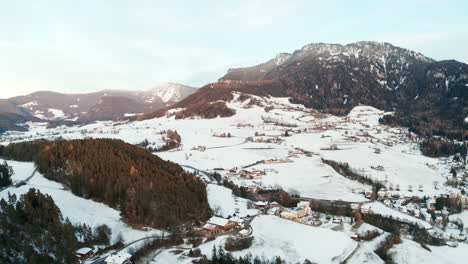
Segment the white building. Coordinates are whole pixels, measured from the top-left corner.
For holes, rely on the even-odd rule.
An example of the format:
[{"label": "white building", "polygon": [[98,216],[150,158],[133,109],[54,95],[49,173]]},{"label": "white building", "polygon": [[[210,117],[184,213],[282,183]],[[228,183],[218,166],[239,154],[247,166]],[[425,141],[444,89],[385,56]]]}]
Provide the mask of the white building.
[{"label": "white building", "polygon": [[127,253],[123,253],[119,252],[120,253],[110,255],[105,259],[105,263],[108,264],[132,264],[131,260],[130,262],[131,255]]}]

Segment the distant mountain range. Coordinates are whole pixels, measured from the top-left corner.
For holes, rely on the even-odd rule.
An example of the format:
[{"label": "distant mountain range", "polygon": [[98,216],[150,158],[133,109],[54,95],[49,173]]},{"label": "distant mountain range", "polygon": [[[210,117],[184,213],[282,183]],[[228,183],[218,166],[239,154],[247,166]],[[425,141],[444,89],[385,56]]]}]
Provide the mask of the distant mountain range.
[{"label": "distant mountain range", "polygon": [[[382,110],[394,112],[392,116],[387,116],[381,121],[386,124],[409,127],[413,131],[425,136],[438,135],[461,139],[468,137],[468,93],[468,65],[454,60],[436,61],[417,52],[398,47],[388,43],[368,41],[363,41],[345,45],[320,43],[307,45],[291,53],[281,53],[274,58],[264,63],[250,67],[231,69],[215,83],[208,84],[199,89],[178,84],[170,83],[145,92],[121,91],[110,90],[86,94],[63,94],[51,92],[39,92],[0,101],[0,113],[11,113],[29,118],[33,117],[48,120],[75,120],[79,122],[87,122],[97,120],[121,119],[128,114],[144,114],[134,118],[140,120],[166,115],[169,109],[183,109],[172,113],[178,118],[198,116],[204,118],[235,115],[235,111],[226,107],[226,102],[233,98],[232,91],[263,96],[290,97],[292,102],[299,103],[322,112],[340,115],[346,114],[354,107],[361,104],[373,106]],[[12,120],[11,115],[4,120]]]},{"label": "distant mountain range", "polygon": [[[68,94],[46,91],[42,91],[23,96],[19,96],[0,100],[0,117],[6,127],[7,120],[23,120],[40,119],[48,121],[75,121],[86,122],[98,120],[114,120],[123,118],[128,114],[140,114],[152,112],[177,102],[181,100],[196,91],[197,88],[189,86],[173,83],[168,83],[157,87],[148,91],[134,91],[106,90],[92,93],[74,94]],[[11,123],[8,127],[11,129],[15,126]]]},{"label": "distant mountain range", "polygon": [[[348,113],[350,109],[360,104],[373,106],[383,110],[394,111],[394,115],[383,120],[385,123],[405,126],[420,134],[427,135],[435,134],[457,138],[467,137],[467,125],[464,121],[468,114],[467,98],[468,82],[468,65],[454,60],[436,61],[417,52],[394,46],[388,43],[363,41],[345,45],[320,43],[307,45],[291,53],[282,53],[267,62],[251,67],[231,69],[216,83],[209,84],[201,88],[195,93],[169,108],[185,108],[184,112],[179,112],[176,117],[183,118],[197,115],[203,117],[229,116],[234,113],[219,100],[231,100],[233,90],[249,94],[291,97],[293,102],[300,103],[323,112],[341,115]],[[163,115],[167,109],[163,109],[139,118],[143,119]]]}]

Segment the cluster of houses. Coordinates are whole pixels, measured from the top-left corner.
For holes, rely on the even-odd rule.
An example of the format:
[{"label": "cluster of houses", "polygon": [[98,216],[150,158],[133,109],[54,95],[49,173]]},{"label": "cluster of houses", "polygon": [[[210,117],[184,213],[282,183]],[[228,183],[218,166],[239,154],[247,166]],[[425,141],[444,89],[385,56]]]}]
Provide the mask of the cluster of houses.
[{"label": "cluster of houses", "polygon": [[[453,193],[449,195],[442,195],[438,197],[431,197],[423,201],[418,201],[416,202],[410,198],[383,195],[389,193],[385,192],[379,194],[379,200],[383,202],[388,207],[403,213],[425,221],[437,228],[429,231],[434,233],[433,235],[441,238],[447,241],[455,240],[456,241],[466,241],[465,231],[459,230],[459,226],[451,227],[454,224],[450,222],[450,211],[443,207],[441,210],[436,206],[438,198],[450,199],[460,205],[461,209],[464,210],[468,209],[468,196],[465,196],[458,193]],[[373,213],[371,207],[361,207],[360,204],[351,204],[356,206],[352,209],[358,209],[363,214],[368,214]],[[453,232],[448,232],[451,228]],[[443,230],[447,230],[447,232],[442,231]]]},{"label": "cluster of houses", "polygon": [[312,211],[309,201],[300,201],[296,207],[290,208],[286,208],[282,206],[276,202],[269,203],[265,202],[255,202],[256,207],[263,210],[266,214],[278,216],[282,218],[300,223],[317,227],[320,226],[328,228],[334,228],[341,227],[345,222],[351,223],[351,217],[334,216]]},{"label": "cluster of houses", "polygon": [[264,170],[250,170],[233,168],[228,171],[227,176],[236,176],[247,179],[262,179],[265,174],[266,176],[266,171]]},{"label": "cluster of houses", "polygon": [[[132,264],[131,260],[132,256],[131,254],[124,252],[117,252],[111,254],[105,258],[103,262],[100,263],[104,264]],[[95,253],[93,248],[86,247],[82,248],[81,248],[76,251],[76,255],[78,258],[80,263],[84,263],[84,261],[88,259],[93,256],[94,256]]]},{"label": "cluster of houses", "polygon": [[269,137],[261,136],[256,136],[254,137],[248,137],[247,140],[251,142],[258,143],[269,143],[280,144],[284,141],[281,137],[277,136],[267,136]]}]

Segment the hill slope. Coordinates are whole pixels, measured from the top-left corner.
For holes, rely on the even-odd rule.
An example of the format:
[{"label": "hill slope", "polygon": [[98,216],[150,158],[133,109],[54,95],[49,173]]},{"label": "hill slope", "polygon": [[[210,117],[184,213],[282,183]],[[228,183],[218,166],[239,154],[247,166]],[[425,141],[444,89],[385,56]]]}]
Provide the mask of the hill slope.
[{"label": "hill slope", "polygon": [[[309,44],[291,54],[284,53],[265,63],[248,68],[232,69],[216,83],[207,85],[171,108],[187,108],[183,117],[196,115],[205,116],[200,105],[228,98],[231,91],[237,91],[259,95],[286,96],[291,97],[294,102],[329,113],[343,115],[359,104],[370,105],[386,111],[395,111],[395,116],[385,121],[389,123],[408,126],[414,131],[424,135],[436,134],[458,138],[466,136],[464,120],[468,113],[467,101],[468,65],[457,61],[436,61],[416,52],[394,46],[388,43],[372,42],[365,41],[346,45],[330,44]],[[162,111],[142,118],[162,115]]]},{"label": "hill slope", "polygon": [[11,144],[4,148],[1,154],[11,159],[24,159],[25,156],[34,157],[39,170],[45,177],[59,182],[70,188],[73,193],[84,198],[97,200],[120,210],[127,221],[136,224],[143,224],[158,227],[167,227],[207,218],[210,213],[204,183],[192,174],[186,172],[177,164],[165,161],[143,149],[123,142],[119,140],[105,139],[86,139],[82,140],[59,141],[51,142],[42,141]]}]

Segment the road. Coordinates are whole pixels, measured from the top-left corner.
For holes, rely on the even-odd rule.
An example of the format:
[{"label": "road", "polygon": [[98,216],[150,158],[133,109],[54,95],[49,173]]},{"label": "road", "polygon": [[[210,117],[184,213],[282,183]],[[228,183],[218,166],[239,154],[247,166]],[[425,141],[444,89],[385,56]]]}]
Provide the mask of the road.
[{"label": "road", "polygon": [[201,170],[189,165],[180,165],[180,166],[191,169],[203,174],[209,178],[211,182],[217,182],[216,180],[211,173],[207,172],[208,171]]},{"label": "road", "polygon": [[153,236],[151,236],[138,239],[128,243],[123,247],[120,249],[116,251],[111,254],[108,254],[97,259],[91,260],[93,261],[89,263],[91,264],[100,264],[109,256],[113,254],[115,254],[125,249],[134,244],[145,240],[154,239],[168,239],[168,237],[157,235]]}]

